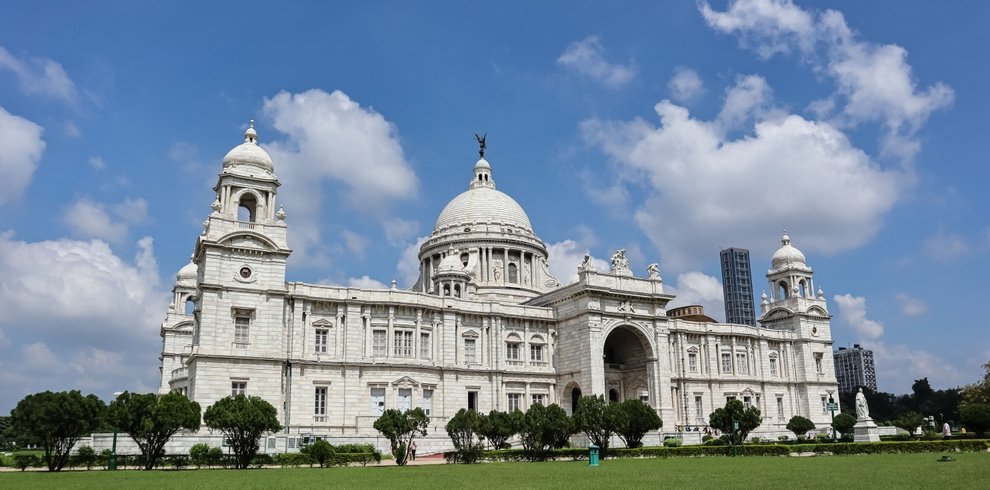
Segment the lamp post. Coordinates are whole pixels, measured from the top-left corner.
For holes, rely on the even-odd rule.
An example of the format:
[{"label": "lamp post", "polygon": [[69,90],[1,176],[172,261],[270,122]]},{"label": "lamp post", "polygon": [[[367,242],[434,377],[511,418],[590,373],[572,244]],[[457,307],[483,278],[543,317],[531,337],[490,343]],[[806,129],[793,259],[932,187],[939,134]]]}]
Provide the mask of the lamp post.
[{"label": "lamp post", "polygon": [[830,390],[826,390],[829,395],[827,408],[831,411],[831,424],[832,438],[833,442],[836,442],[836,433],[834,423],[835,411],[837,406],[833,397],[835,390],[834,389]]},{"label": "lamp post", "polygon": [[733,453],[733,457],[736,457],[738,454],[737,443],[736,445],[737,439],[736,435],[739,429],[739,421],[734,418],[732,420],[732,434],[731,438]]},{"label": "lamp post", "polygon": [[[113,427],[113,434],[112,443],[111,454],[108,461],[107,470],[117,470],[117,460],[116,449],[118,433],[118,429],[115,424]],[[123,392],[114,392],[114,399],[116,400]]]}]

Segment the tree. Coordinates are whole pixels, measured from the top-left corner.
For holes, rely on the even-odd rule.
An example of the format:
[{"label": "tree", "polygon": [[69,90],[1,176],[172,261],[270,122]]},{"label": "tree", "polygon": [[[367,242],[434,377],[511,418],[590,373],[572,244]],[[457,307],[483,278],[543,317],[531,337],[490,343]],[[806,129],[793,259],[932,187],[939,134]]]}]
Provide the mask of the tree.
[{"label": "tree", "polygon": [[457,453],[457,461],[468,464],[476,463],[482,454],[482,444],[479,438],[479,434],[490,422],[491,418],[500,412],[492,411],[488,417],[479,414],[475,411],[461,408],[446,424],[445,428]]},{"label": "tree", "polygon": [[313,442],[303,447],[300,452],[308,456],[313,461],[317,463],[320,467],[324,467],[331,463],[334,457],[335,453],[334,447],[327,441],[321,439]]},{"label": "tree", "polygon": [[272,405],[260,397],[254,396],[237,395],[222,398],[206,409],[203,419],[207,427],[221,432],[227,440],[235,456],[235,467],[239,469],[246,469],[259,448],[258,441],[262,435],[280,430],[281,426],[277,418],[277,411]]},{"label": "tree", "polygon": [[799,415],[796,415],[791,418],[786,426],[786,429],[794,433],[799,438],[801,438],[807,434],[807,432],[814,430],[816,427],[814,423],[809,419]]},{"label": "tree", "polygon": [[637,399],[628,399],[619,404],[620,408],[620,417],[616,428],[616,432],[630,449],[642,446],[642,440],[646,433],[662,428],[662,420],[651,406]]},{"label": "tree", "polygon": [[149,470],[154,468],[158,460],[164,453],[164,446],[173,435],[182,429],[191,430],[199,430],[201,412],[199,404],[189,399],[184,395],[174,392],[159,396],[153,393],[139,394],[125,392],[111,402],[108,411],[108,420],[110,424],[129,434],[138,446],[143,456],[144,469]]},{"label": "tree", "polygon": [[906,430],[909,434],[913,435],[917,429],[923,422],[924,419],[921,413],[912,411],[903,414],[891,421],[894,426]]},{"label": "tree", "polygon": [[971,403],[962,408],[960,415],[961,422],[973,432],[978,435],[983,433],[990,429],[990,404],[978,403]]},{"label": "tree", "polygon": [[521,411],[517,410],[510,412],[505,412],[493,410],[485,417],[483,417],[480,435],[487,439],[492,448],[497,449],[505,449],[508,445],[506,441],[518,433],[520,429],[524,415]]},{"label": "tree", "polygon": [[422,436],[427,436],[426,429],[429,425],[429,420],[422,409],[419,407],[401,412],[395,409],[388,409],[374,422],[373,427],[389,440],[393,457],[398,465],[402,466],[407,463],[408,453],[407,449],[417,435]]},{"label": "tree", "polygon": [[606,402],[602,395],[581,397],[578,401],[576,409],[573,415],[573,423],[574,429],[585,433],[592,443],[600,447],[600,454],[603,459],[607,457],[608,448],[611,437],[616,431],[620,420],[623,416],[619,404]]},{"label": "tree", "polygon": [[990,405],[990,362],[984,364],[985,373],[982,380],[976,383],[967,386],[962,390],[963,402],[962,401],[963,409],[966,405],[973,404],[985,404]]},{"label": "tree", "polygon": [[545,460],[549,450],[563,447],[567,443],[573,427],[572,422],[565,412],[559,405],[555,404],[545,407],[541,404],[533,404],[525,414],[520,432],[524,450],[530,460]]},{"label": "tree", "polygon": [[834,417],[834,427],[837,433],[844,435],[851,433],[857,421],[855,416],[849,413],[842,413]]},{"label": "tree", "polygon": [[12,424],[10,416],[0,416],[0,451],[10,451],[16,448],[15,439],[11,430]]},{"label": "tree", "polygon": [[[723,408],[719,408],[710,414],[709,419],[709,425],[714,428],[719,430],[728,435],[729,442],[733,445],[740,445],[746,438],[748,433],[760,425],[762,423],[760,410],[754,406],[746,408],[741,401],[734,399],[728,401]],[[734,431],[734,421],[738,421],[738,430]]]},{"label": "tree", "polygon": [[11,428],[21,444],[37,444],[44,449],[44,460],[50,471],[60,471],[68,461],[73,447],[82,436],[90,433],[97,428],[106,409],[105,404],[93,394],[83,397],[78,390],[63,392],[46,392],[29,395],[22,399],[11,412]]}]

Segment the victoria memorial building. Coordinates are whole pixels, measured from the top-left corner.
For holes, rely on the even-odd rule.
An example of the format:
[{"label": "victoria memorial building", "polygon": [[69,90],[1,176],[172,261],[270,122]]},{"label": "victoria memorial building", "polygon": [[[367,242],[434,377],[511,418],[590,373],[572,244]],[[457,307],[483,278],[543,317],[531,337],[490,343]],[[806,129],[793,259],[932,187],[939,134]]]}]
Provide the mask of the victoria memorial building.
[{"label": "victoria memorial building", "polygon": [[376,437],[373,421],[385,410],[422,407],[431,419],[431,437],[421,443],[421,450],[450,447],[443,426],[459,409],[525,411],[530,405],[557,403],[571,414],[580,396],[599,395],[615,402],[636,397],[659,413],[666,433],[706,426],[709,413],[734,398],[761,409],[764,424],[753,435],[783,434],[792,415],[806,416],[822,428],[830,423],[825,402],[837,386],[833,364],[830,317],[823,291],[815,287],[812,269],[785,233],[771,260],[757,326],[717,323],[698,306],[667,308],[674,296],[665,292],[658,265],[652,263],[641,276],[631,270],[622,250],[613,253],[610,270],[597,270],[588,259],[578,267],[578,281],[562,285],[548,270],[548,247],[539,237],[522,206],[497,188],[492,166],[483,157],[464,171],[471,183],[441,211],[431,234],[419,250],[420,274],[410,289],[371,289],[293,282],[284,274],[291,250],[285,236],[290,222],[277,203],[278,181],[272,159],[258,144],[253,124],[243,141],[224,157],[209,216],[195,244],[192,261],[178,272],[171,302],[163,325],[160,392],[179,391],[206,407],[231,394],[256,395],[276,406],[284,433],[268,439],[262,450],[292,450],[303,436],[358,440]]}]

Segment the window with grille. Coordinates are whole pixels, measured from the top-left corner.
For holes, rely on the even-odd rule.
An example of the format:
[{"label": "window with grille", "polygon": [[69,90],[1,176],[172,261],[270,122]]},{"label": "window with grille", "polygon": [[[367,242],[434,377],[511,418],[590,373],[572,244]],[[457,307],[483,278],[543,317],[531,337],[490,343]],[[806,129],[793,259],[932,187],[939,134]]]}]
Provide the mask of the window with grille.
[{"label": "window with grille", "polygon": [[510,393],[507,395],[508,399],[508,406],[507,404],[508,411],[521,410],[521,401],[522,395],[518,393]]},{"label": "window with grille", "polygon": [[247,345],[249,342],[249,338],[250,316],[246,315],[240,315],[235,317],[234,343],[240,345]]},{"label": "window with grille", "polygon": [[329,330],[327,329],[315,329],[315,353],[328,353]]},{"label": "window with grille", "polygon": [[722,373],[732,373],[732,363],[731,354],[727,353],[721,353]]},{"label": "window with grille", "polygon": [[378,357],[385,357],[387,353],[387,332],[384,330],[375,330],[372,332],[373,340],[373,356]]},{"label": "window with grille", "polygon": [[740,353],[736,353],[736,361],[737,365],[736,366],[737,374],[748,374],[748,366],[746,354]]},{"label": "window with grille", "polygon": [[543,362],[544,360],[543,352],[544,352],[544,344],[530,344],[530,360],[533,362]]},{"label": "window with grille", "polygon": [[519,343],[507,343],[506,352],[506,357],[508,360],[519,361]]},{"label": "window with grille", "polygon": [[246,387],[247,383],[245,382],[236,381],[231,383],[231,396],[246,395]]},{"label": "window with grille", "polygon": [[697,354],[693,353],[688,353],[688,363],[689,371],[693,373],[697,371]]},{"label": "window with grille", "polygon": [[420,358],[425,359],[431,359],[432,346],[430,340],[430,333],[420,333]]},{"label": "window with grille", "polygon": [[319,416],[326,416],[327,400],[327,387],[315,387],[314,404],[314,415]]},{"label": "window with grille", "polygon": [[476,339],[464,339],[464,362],[468,363],[472,363],[476,362]]},{"label": "window with grille", "polygon": [[394,357],[413,357],[413,331],[406,331],[398,330],[394,332]]}]

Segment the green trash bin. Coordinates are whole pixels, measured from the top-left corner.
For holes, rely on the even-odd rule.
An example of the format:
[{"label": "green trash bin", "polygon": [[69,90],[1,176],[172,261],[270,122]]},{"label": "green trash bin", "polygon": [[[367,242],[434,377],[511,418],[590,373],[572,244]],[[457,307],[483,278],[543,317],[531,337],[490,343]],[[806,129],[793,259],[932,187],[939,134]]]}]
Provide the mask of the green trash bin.
[{"label": "green trash bin", "polygon": [[589,445],[589,467],[595,467],[599,466],[599,446],[594,444]]}]

